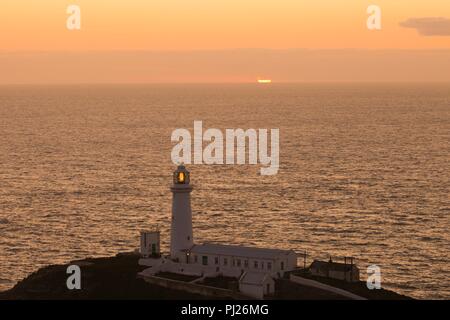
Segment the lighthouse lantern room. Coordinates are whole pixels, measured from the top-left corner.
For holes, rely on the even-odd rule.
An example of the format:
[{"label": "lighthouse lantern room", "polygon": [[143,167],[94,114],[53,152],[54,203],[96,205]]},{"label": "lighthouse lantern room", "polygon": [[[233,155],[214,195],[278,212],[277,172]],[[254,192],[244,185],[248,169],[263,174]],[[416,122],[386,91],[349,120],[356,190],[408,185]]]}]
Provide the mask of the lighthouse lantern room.
[{"label": "lighthouse lantern room", "polygon": [[174,172],[173,177],[174,175],[174,185],[181,184],[189,184],[190,180],[189,182],[190,177],[188,176],[190,175],[189,173],[183,165],[180,165]]}]

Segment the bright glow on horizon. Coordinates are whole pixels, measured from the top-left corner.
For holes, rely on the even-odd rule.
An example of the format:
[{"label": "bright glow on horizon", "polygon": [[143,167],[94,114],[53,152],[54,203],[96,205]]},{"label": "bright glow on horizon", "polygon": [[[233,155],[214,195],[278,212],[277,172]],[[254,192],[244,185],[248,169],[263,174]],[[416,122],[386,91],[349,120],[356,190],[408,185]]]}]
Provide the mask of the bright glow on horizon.
[{"label": "bright glow on horizon", "polygon": [[258,79],[258,83],[265,84],[272,83],[272,80],[268,79]]}]

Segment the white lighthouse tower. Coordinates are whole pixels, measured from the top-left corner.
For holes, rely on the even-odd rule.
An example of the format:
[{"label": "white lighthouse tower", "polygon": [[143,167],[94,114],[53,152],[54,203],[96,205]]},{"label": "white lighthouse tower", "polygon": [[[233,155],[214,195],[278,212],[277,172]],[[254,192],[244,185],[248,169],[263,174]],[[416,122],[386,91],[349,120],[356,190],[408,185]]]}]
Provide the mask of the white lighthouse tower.
[{"label": "white lighthouse tower", "polygon": [[170,187],[173,194],[172,210],[170,254],[172,259],[180,259],[178,260],[186,259],[186,253],[193,245],[192,216],[190,198],[190,194],[193,188],[190,184],[190,180],[189,173],[183,165],[181,165],[174,171],[173,178],[173,185]]}]

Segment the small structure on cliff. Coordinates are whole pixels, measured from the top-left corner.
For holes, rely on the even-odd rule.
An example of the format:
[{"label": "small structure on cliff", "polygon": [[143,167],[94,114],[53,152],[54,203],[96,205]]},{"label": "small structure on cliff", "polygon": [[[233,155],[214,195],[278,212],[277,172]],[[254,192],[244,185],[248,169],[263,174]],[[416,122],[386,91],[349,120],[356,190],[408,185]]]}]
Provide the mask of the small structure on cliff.
[{"label": "small structure on cliff", "polygon": [[151,257],[155,258],[160,257],[160,234],[159,229],[155,228],[155,229],[147,231],[141,231],[140,240],[140,254],[141,252],[142,257],[147,258]]},{"label": "small structure on cliff", "polygon": [[324,261],[314,260],[309,269],[310,273],[315,276],[317,276],[335,279],[341,280],[349,282],[360,282],[360,277],[359,269],[353,262],[353,258],[350,258],[350,263],[347,263],[347,257],[344,263],[335,262],[330,259],[328,262]]}]

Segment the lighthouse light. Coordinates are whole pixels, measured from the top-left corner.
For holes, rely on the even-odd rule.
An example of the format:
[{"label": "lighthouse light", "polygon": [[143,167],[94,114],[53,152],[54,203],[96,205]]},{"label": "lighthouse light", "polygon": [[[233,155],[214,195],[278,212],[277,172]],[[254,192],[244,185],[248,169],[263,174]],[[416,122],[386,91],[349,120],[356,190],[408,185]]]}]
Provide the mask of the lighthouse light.
[{"label": "lighthouse light", "polygon": [[178,175],[178,183],[182,183],[181,184],[185,183],[185,173],[183,172],[179,172]]}]

